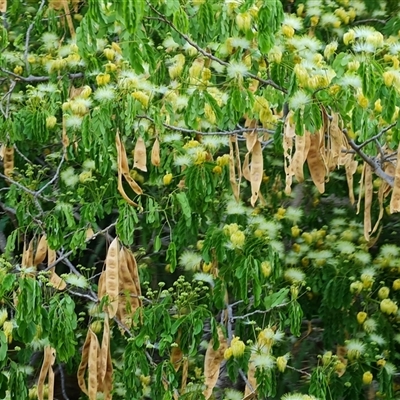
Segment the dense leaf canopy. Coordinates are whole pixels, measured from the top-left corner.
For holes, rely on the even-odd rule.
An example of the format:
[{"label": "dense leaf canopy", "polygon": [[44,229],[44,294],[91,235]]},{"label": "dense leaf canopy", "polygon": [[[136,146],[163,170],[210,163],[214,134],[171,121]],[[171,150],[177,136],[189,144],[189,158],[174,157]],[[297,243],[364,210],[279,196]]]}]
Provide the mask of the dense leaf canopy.
[{"label": "dense leaf canopy", "polygon": [[0,0],[2,19],[0,30],[0,81],[3,90],[0,105],[0,398],[15,399],[98,399],[333,399],[396,398],[396,379],[400,356],[400,248],[398,243],[400,200],[400,9],[397,0],[11,0]]}]

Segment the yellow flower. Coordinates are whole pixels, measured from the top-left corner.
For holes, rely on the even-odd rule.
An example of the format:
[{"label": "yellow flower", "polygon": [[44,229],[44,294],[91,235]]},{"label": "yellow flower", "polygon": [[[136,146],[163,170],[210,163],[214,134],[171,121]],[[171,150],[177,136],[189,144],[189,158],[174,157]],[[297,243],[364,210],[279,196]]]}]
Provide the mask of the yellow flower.
[{"label": "yellow flower", "polygon": [[220,174],[222,173],[222,169],[221,167],[217,165],[217,167],[216,165],[213,169],[213,172],[216,174]]},{"label": "yellow flower", "polygon": [[90,94],[91,96],[92,91],[91,87],[87,85],[86,84],[83,88],[82,92],[81,92],[80,96],[85,99],[89,98]]},{"label": "yellow flower", "polygon": [[244,342],[239,339],[241,338],[237,337],[232,338],[231,347],[233,357],[238,358],[236,357],[241,357],[244,353],[246,347]]},{"label": "yellow flower", "polygon": [[394,291],[400,290],[400,279],[396,279],[393,283],[392,287]]},{"label": "yellow flower", "polygon": [[367,317],[367,313],[365,312],[359,312],[357,315],[357,321],[360,325],[363,324]]},{"label": "yellow flower", "polygon": [[203,164],[206,161],[208,153],[206,152],[208,151],[197,151],[195,157],[194,163],[197,165]]},{"label": "yellow flower", "polygon": [[8,313],[6,309],[1,309],[0,312],[0,327],[3,326],[4,322],[6,321],[8,317]]},{"label": "yellow flower", "polygon": [[286,368],[288,360],[288,356],[286,355],[284,356],[277,357],[276,362],[277,367],[280,372],[284,372]]},{"label": "yellow flower", "polygon": [[13,322],[11,321],[5,321],[3,324],[3,330],[6,337],[8,343],[11,343],[13,339],[12,333],[13,329]]},{"label": "yellow flower", "polygon": [[204,273],[208,273],[211,270],[212,266],[212,262],[208,263],[204,263],[202,268]]},{"label": "yellow flower", "polygon": [[114,59],[115,55],[115,51],[113,49],[107,48],[103,50],[103,52],[104,56],[108,59],[106,60],[112,61]]},{"label": "yellow flower", "polygon": [[272,267],[270,262],[268,261],[263,261],[261,264],[261,272],[263,276],[267,278],[271,275],[272,271]]},{"label": "yellow flower", "polygon": [[210,105],[211,104],[206,103],[204,107],[204,113],[205,117],[210,124],[215,124],[216,120],[216,116],[214,111]]},{"label": "yellow flower", "polygon": [[132,92],[132,97],[133,97],[137,100],[145,107],[147,107],[149,102],[149,96],[143,92],[141,91],[137,91],[133,93]]},{"label": "yellow flower", "polygon": [[21,75],[23,71],[23,67],[18,65],[18,66],[15,67],[13,71],[15,74],[20,75]]},{"label": "yellow flower", "polygon": [[311,26],[314,27],[318,24],[319,20],[319,16],[313,15],[315,16],[313,16],[310,18]]},{"label": "yellow flower", "polygon": [[354,30],[351,29],[343,35],[343,41],[345,45],[347,45],[355,40],[355,34]]},{"label": "yellow flower", "polygon": [[236,24],[239,29],[243,31],[248,31],[251,29],[251,25],[252,19],[251,14],[247,12],[243,12],[245,13],[238,13],[235,19]]},{"label": "yellow flower", "polygon": [[385,299],[383,299],[380,304],[380,308],[382,312],[388,314],[388,315],[397,313],[398,307],[392,300],[391,300],[387,298]]},{"label": "yellow flower", "polygon": [[184,149],[195,148],[193,147],[197,147],[201,144],[196,140],[191,140],[187,142],[183,147]]},{"label": "yellow flower", "polygon": [[292,38],[293,37],[295,32],[293,27],[288,25],[283,25],[282,28],[282,32],[284,36],[288,38]]},{"label": "yellow flower", "polygon": [[110,75],[108,74],[101,73],[96,76],[96,81],[99,86],[105,85],[109,83],[110,81]]},{"label": "yellow flower", "polygon": [[364,109],[368,107],[369,102],[367,98],[362,94],[359,94],[357,97],[358,104],[363,108],[364,108]]},{"label": "yellow flower", "polygon": [[291,234],[293,238],[297,238],[300,234],[301,233],[301,229],[296,225],[291,227]]},{"label": "yellow flower", "polygon": [[230,239],[232,243],[235,248],[240,248],[244,245],[245,241],[245,234],[241,231],[239,230],[231,234]]},{"label": "yellow flower", "polygon": [[374,106],[374,111],[378,113],[381,113],[382,111],[381,99],[379,99],[375,101]]},{"label": "yellow flower", "polygon": [[230,162],[229,156],[230,155],[226,154],[225,155],[217,157],[217,165],[221,167],[228,165],[229,165],[229,160]]},{"label": "yellow flower", "polygon": [[395,79],[395,75],[391,71],[387,71],[383,73],[383,76],[384,82],[387,87],[391,87],[392,86]]},{"label": "yellow flower", "polygon": [[369,371],[365,371],[367,372],[364,372],[362,380],[364,385],[370,385],[373,379],[373,374]]},{"label": "yellow flower", "polygon": [[172,182],[173,176],[171,173],[167,173],[169,174],[164,175],[163,180],[163,184],[166,186],[170,184]]},{"label": "yellow flower", "polygon": [[382,299],[387,299],[389,295],[390,291],[390,289],[388,287],[384,286],[379,289],[378,294],[379,299],[384,300]]},{"label": "yellow flower", "polygon": [[231,347],[227,348],[224,352],[224,358],[225,360],[229,360],[232,357],[233,353],[232,348]]},{"label": "yellow flower", "polygon": [[54,128],[57,122],[57,120],[55,116],[48,116],[46,119],[46,127],[47,129],[51,129]]}]

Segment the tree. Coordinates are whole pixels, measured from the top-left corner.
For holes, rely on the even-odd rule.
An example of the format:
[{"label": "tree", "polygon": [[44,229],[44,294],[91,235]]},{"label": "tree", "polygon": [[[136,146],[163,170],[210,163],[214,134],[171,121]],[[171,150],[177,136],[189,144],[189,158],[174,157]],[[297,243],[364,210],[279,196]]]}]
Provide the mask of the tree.
[{"label": "tree", "polygon": [[0,398],[18,399],[39,398],[140,399],[328,399],[395,398],[396,369],[400,355],[399,334],[400,247],[395,242],[400,223],[395,213],[400,210],[399,116],[400,66],[400,9],[396,1],[162,0],[134,1],[72,0],[2,1],[0,77],[4,93],[1,99],[0,262]]}]

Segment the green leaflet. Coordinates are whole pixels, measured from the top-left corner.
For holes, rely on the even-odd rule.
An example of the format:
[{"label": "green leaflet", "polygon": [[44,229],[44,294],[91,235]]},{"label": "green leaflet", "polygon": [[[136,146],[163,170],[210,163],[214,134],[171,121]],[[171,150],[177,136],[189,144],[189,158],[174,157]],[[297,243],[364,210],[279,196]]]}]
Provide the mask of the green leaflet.
[{"label": "green leaflet", "polygon": [[275,39],[274,38],[275,34],[279,29],[284,16],[282,3],[278,0],[272,0],[265,3],[260,9],[258,15],[258,41],[260,50],[263,54],[267,54],[274,44]]}]

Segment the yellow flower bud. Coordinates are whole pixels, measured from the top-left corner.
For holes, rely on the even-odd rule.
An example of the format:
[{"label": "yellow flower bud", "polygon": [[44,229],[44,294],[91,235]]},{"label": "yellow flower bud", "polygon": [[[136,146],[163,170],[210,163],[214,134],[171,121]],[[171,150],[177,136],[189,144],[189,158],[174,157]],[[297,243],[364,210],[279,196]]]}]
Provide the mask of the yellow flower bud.
[{"label": "yellow flower bud", "polygon": [[115,52],[114,50],[109,48],[105,48],[103,51],[104,56],[108,59],[106,60],[112,61],[115,57]]},{"label": "yellow flower bud", "polygon": [[276,362],[277,367],[280,372],[284,372],[286,368],[288,360],[287,357],[283,356],[279,356],[281,357],[277,357]]},{"label": "yellow flower bud", "polygon": [[235,249],[236,248],[240,248],[244,245],[245,241],[245,234],[241,231],[239,230],[231,234],[230,239]]},{"label": "yellow flower bud", "polygon": [[358,294],[362,291],[363,287],[363,283],[359,281],[356,281],[351,283],[350,288],[351,293],[355,293]]},{"label": "yellow flower bud", "polygon": [[83,88],[82,92],[81,92],[80,96],[85,99],[89,98],[92,92],[92,90],[90,86],[86,85]]},{"label": "yellow flower bud", "polygon": [[213,169],[213,173],[218,174],[218,175],[222,173],[222,169],[221,167],[217,165],[217,167],[216,165]]},{"label": "yellow flower bud", "polygon": [[370,385],[373,379],[373,374],[369,371],[365,371],[367,372],[364,372],[362,380],[364,385]]},{"label": "yellow flower bud", "polygon": [[0,327],[3,326],[4,322],[6,321],[8,317],[8,313],[6,309],[5,310],[4,308],[0,310]]},{"label": "yellow flower bud", "polygon": [[396,279],[393,283],[392,287],[394,291],[400,290],[400,279]]},{"label": "yellow flower bud", "polygon": [[245,13],[240,13],[236,15],[235,21],[238,28],[243,31],[248,31],[251,29],[251,25],[252,19],[251,14],[247,12],[243,12]]},{"label": "yellow flower bud", "polygon": [[108,74],[100,73],[100,74],[96,76],[96,81],[99,86],[102,86],[108,84],[110,81],[110,75]]},{"label": "yellow flower bud", "polygon": [[3,331],[7,339],[7,342],[10,343],[12,342],[13,338],[12,334],[13,328],[13,322],[11,321],[5,321],[3,324]]},{"label": "yellow flower bud", "polygon": [[163,184],[166,186],[170,184],[172,182],[173,176],[171,173],[167,173],[169,174],[164,175],[163,180]]},{"label": "yellow flower bud", "polygon": [[343,35],[343,41],[346,46],[355,40],[355,34],[354,30],[351,29]]},{"label": "yellow flower bud", "polygon": [[111,47],[116,53],[121,54],[122,52],[121,48],[120,47],[117,43],[113,42],[112,41]]},{"label": "yellow flower bud", "polygon": [[381,113],[382,111],[381,99],[379,99],[375,101],[374,106],[374,111],[378,113]]},{"label": "yellow flower bud", "polygon": [[384,367],[386,365],[386,361],[385,359],[381,359],[377,361],[377,366],[382,367]]},{"label": "yellow flower bud", "polygon": [[47,129],[51,129],[54,128],[57,122],[57,120],[55,116],[48,116],[46,119],[46,127]]},{"label": "yellow flower bud", "polygon": [[141,91],[137,91],[133,93],[132,92],[132,97],[133,97],[137,100],[145,107],[147,107],[149,102],[149,96],[143,92]]},{"label": "yellow flower bud", "polygon": [[97,334],[101,332],[102,326],[102,322],[100,321],[95,321],[91,323],[90,328],[93,332]]},{"label": "yellow flower bud", "polygon": [[369,102],[367,98],[362,94],[359,94],[357,97],[358,104],[363,108],[364,108],[364,109],[368,107]]},{"label": "yellow flower bud", "polygon": [[291,227],[291,234],[293,238],[295,238],[299,237],[300,233],[301,233],[301,229],[296,225]]},{"label": "yellow flower bud", "polygon": [[263,261],[260,266],[261,268],[262,275],[267,278],[271,275],[272,271],[272,267],[270,262],[268,261]]},{"label": "yellow flower bud", "polygon": [[367,313],[365,312],[359,312],[357,315],[357,321],[360,325],[363,324],[367,317]]},{"label": "yellow flower bud", "polygon": [[117,67],[114,63],[108,62],[105,66],[105,71],[108,72],[112,72],[116,71]]},{"label": "yellow flower bud", "polygon": [[293,27],[288,25],[283,25],[282,28],[282,33],[285,37],[290,38],[292,38],[293,37],[295,32]]},{"label": "yellow flower bud", "polygon": [[231,345],[232,353],[233,357],[238,358],[236,357],[241,357],[244,353],[246,347],[244,342],[239,339],[241,338],[237,337],[234,337],[232,340]]},{"label": "yellow flower bud", "polygon": [[319,21],[319,16],[313,15],[315,16],[313,16],[310,18],[311,26],[312,27],[318,26],[317,25]]},{"label": "yellow flower bud", "polygon": [[232,357],[233,353],[232,348],[231,347],[227,348],[224,352],[224,358],[225,360],[229,360]]},{"label": "yellow flower bud", "polygon": [[384,82],[387,87],[391,87],[393,84],[395,77],[392,71],[387,71],[383,73],[383,76]]},{"label": "yellow flower bud", "polygon": [[13,71],[15,74],[20,75],[21,75],[23,71],[23,67],[18,65],[18,66],[15,67]]},{"label": "yellow flower bud", "polygon": [[390,289],[388,287],[384,286],[379,289],[378,294],[379,299],[384,300],[382,299],[387,299],[389,295],[390,291]]}]

